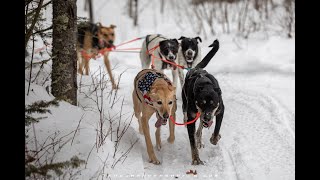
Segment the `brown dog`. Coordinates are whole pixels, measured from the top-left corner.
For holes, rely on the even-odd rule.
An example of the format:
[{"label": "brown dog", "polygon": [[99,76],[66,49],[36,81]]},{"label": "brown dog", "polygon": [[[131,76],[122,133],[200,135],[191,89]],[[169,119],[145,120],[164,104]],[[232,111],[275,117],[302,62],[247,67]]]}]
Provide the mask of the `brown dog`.
[{"label": "brown dog", "polygon": [[[157,129],[155,134],[156,136],[156,145],[158,150],[162,149],[161,148],[161,144],[160,131],[161,125],[165,125],[167,123],[167,119],[172,115],[175,120],[176,104],[176,98],[175,91],[176,87],[172,85],[172,82],[161,72],[156,70],[150,69],[144,69],[137,74],[134,81],[134,90],[132,95],[133,99],[134,108],[135,116],[139,122],[139,133],[144,134],[149,158],[149,162],[156,164],[160,164],[160,162],[155,155],[153,148],[152,143],[150,136],[149,124],[149,120],[155,112],[158,120],[155,125]],[[170,121],[169,122],[170,135],[167,141],[172,144],[175,139],[174,132],[175,124]]]},{"label": "brown dog", "polygon": [[[114,47],[115,33],[114,28],[116,28],[115,24],[108,27],[102,26],[101,23],[94,24],[86,23],[80,23],[78,26],[78,42],[77,46],[78,58],[78,73],[83,74],[85,69],[85,75],[88,75],[90,70],[89,65],[89,60],[98,54],[100,50],[104,50],[106,48],[110,48]],[[106,50],[103,55],[104,57],[104,62],[111,81],[113,89],[116,89],[117,87],[113,77],[108,56],[110,51]]]}]

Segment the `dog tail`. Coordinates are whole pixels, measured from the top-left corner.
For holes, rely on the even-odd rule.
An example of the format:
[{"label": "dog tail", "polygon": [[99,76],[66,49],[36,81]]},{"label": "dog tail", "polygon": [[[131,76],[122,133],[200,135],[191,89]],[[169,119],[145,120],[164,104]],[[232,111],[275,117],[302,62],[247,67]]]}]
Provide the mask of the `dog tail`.
[{"label": "dog tail", "polygon": [[207,55],[203,58],[201,62],[197,64],[195,68],[205,68],[212,58],[216,53],[218,51],[219,47],[219,42],[217,39],[208,47],[212,47],[212,48]]}]

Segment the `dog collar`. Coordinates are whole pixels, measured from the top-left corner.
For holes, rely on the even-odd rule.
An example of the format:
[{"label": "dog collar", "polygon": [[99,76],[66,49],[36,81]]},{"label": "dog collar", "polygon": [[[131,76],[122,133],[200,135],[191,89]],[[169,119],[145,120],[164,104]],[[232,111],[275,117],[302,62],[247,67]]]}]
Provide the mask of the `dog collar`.
[{"label": "dog collar", "polygon": [[151,99],[147,94],[147,92],[149,92],[153,83],[159,76],[160,75],[151,72],[147,72],[144,77],[143,79],[139,80],[138,85],[138,87],[142,94],[144,99],[145,103],[151,106],[153,106],[153,103]]},{"label": "dog collar", "polygon": [[146,95],[146,92],[143,96],[145,103],[151,106],[153,106],[153,102],[150,97]]}]

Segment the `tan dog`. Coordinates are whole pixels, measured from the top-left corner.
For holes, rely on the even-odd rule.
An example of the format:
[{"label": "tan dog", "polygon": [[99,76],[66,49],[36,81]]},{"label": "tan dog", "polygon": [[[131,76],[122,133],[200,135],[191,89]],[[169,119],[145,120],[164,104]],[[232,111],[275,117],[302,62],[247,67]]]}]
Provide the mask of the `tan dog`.
[{"label": "tan dog", "polygon": [[[134,90],[132,95],[133,99],[134,108],[135,116],[139,122],[139,133],[144,134],[149,158],[149,162],[156,164],[160,164],[160,162],[155,155],[153,148],[152,142],[150,136],[149,124],[149,120],[155,112],[158,120],[155,125],[157,129],[155,134],[156,138],[156,145],[158,150],[162,149],[161,148],[161,144],[160,131],[161,125],[165,125],[169,117],[172,115],[175,120],[176,104],[176,98],[175,91],[176,87],[172,85],[172,82],[161,72],[156,70],[150,69],[144,69],[137,74],[134,81]],[[173,143],[175,139],[174,132],[175,124],[169,120],[169,124],[170,134],[169,138],[167,139],[169,143]]]},{"label": "tan dog", "polygon": [[[88,75],[90,70],[89,65],[89,60],[97,55],[98,55],[99,51],[105,48],[110,48],[114,47],[113,42],[114,44],[115,38],[115,30],[114,32],[115,25],[111,25],[108,27],[102,26],[101,23],[94,24],[86,23],[80,23],[78,26],[78,42],[77,46],[78,58],[78,73]],[[116,89],[117,87],[112,74],[110,63],[108,56],[111,51],[104,51],[104,62],[111,81],[113,89]]]}]

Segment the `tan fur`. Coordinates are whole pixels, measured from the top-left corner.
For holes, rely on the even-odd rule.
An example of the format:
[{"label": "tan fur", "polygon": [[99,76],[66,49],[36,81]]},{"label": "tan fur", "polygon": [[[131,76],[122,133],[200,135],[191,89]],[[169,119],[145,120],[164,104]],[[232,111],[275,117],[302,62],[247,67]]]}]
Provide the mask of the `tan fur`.
[{"label": "tan fur", "polygon": [[[85,58],[81,52],[79,56],[79,52],[82,50],[89,56],[94,56],[98,54],[98,49],[95,49],[91,47],[92,43],[92,38],[93,34],[90,32],[85,32],[84,42],[83,49],[80,49],[79,45],[78,47],[77,45],[78,57],[78,73],[88,75],[90,70],[89,65],[89,60],[86,56]],[[115,41],[115,33],[114,28],[116,28],[116,26],[114,25],[110,25],[110,27],[105,27],[100,24],[99,22],[98,27],[98,38],[108,43],[109,43],[109,40]],[[118,88],[116,84],[112,74],[111,67],[109,59],[109,55],[110,51],[106,51],[103,55],[104,59],[104,63],[105,65],[111,81],[113,90]]]},{"label": "tan fur", "polygon": [[[147,148],[147,152],[149,157],[150,162],[156,164],[160,164],[160,162],[155,155],[153,148],[152,142],[150,137],[149,120],[154,113],[158,112],[161,116],[167,112],[170,118],[171,114],[175,119],[175,113],[177,108],[176,105],[176,97],[175,92],[176,88],[173,86],[168,84],[163,78],[159,78],[155,80],[150,90],[147,94],[153,101],[153,107],[145,103],[141,93],[137,85],[139,79],[144,77],[145,73],[151,71],[162,72],[158,71],[149,69],[145,69],[140,71],[136,77],[134,83],[134,90],[132,95],[133,99],[135,117],[138,119],[139,125],[139,133],[144,134]],[[175,139],[174,133],[174,129],[175,125],[168,118],[169,124],[170,134],[167,140],[169,143],[173,143]],[[161,147],[160,127],[155,131],[156,139],[156,146],[159,151]],[[163,103],[161,105],[157,104],[158,101],[161,101]],[[170,106],[169,103],[171,101],[173,102]],[[142,102],[138,99],[140,98]]]}]

